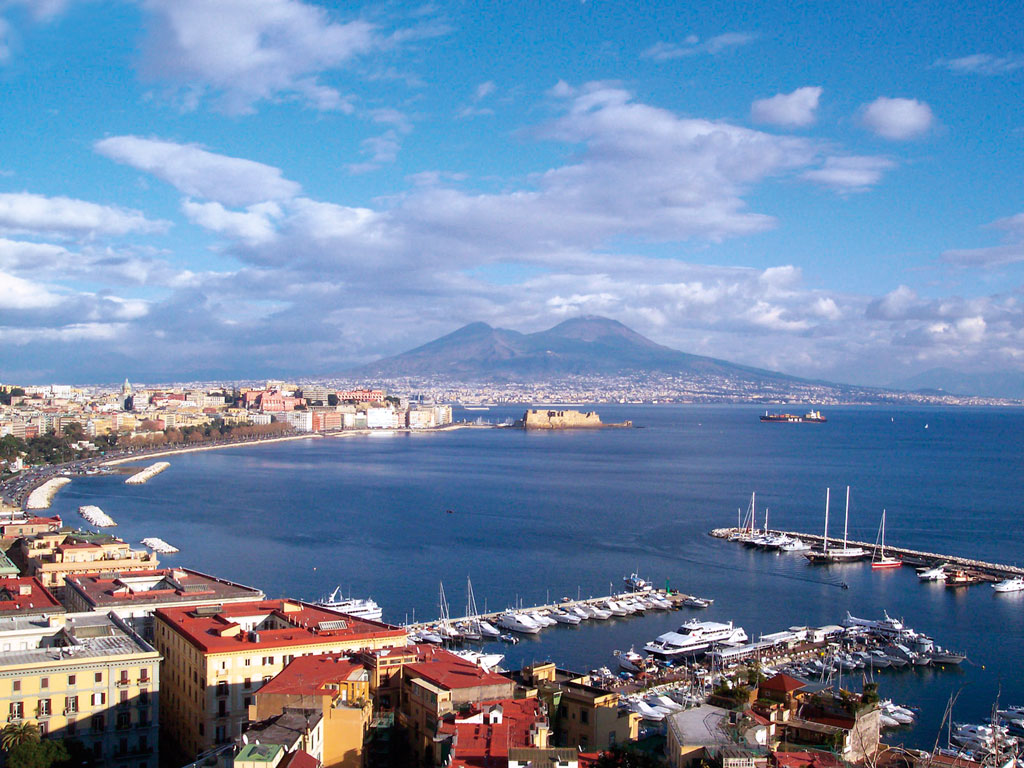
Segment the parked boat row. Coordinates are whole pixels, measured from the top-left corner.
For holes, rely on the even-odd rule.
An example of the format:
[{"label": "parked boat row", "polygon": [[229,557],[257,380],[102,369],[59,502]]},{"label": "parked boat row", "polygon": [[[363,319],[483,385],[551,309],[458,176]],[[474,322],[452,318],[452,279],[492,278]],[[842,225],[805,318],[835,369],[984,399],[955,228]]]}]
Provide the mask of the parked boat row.
[{"label": "parked boat row", "polygon": [[79,507],[79,514],[88,522],[92,525],[98,527],[112,527],[118,524],[97,506],[93,505],[84,505]]},{"label": "parked boat row", "polygon": [[143,484],[156,475],[164,471],[170,466],[169,462],[159,461],[128,477],[125,481],[126,484],[133,485]]}]

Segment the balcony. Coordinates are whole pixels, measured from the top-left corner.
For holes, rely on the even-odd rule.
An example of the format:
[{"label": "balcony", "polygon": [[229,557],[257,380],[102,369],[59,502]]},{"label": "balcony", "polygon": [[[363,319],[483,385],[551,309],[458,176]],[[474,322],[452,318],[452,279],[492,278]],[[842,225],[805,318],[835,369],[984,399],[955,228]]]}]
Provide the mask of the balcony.
[{"label": "balcony", "polygon": [[128,678],[122,678],[114,681],[115,687],[120,688],[126,688],[130,686],[131,682]]}]

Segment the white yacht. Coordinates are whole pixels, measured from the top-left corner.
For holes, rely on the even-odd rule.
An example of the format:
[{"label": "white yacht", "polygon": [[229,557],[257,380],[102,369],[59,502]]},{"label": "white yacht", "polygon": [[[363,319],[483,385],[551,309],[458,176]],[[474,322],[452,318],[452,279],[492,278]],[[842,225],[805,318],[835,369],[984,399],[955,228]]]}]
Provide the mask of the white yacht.
[{"label": "white yacht", "polygon": [[992,585],[993,590],[1000,593],[1015,592],[1024,590],[1024,577],[1018,576],[1017,577],[1006,579]]},{"label": "white yacht", "polygon": [[484,670],[489,672],[496,669],[505,658],[505,654],[495,653],[486,653],[473,650],[453,650],[452,653],[480,667]]},{"label": "white yacht", "polygon": [[900,621],[892,618],[888,616],[887,612],[883,611],[884,620],[869,620],[852,616],[848,610],[843,624],[848,627],[865,627],[883,635],[899,635],[904,632],[905,628],[904,624]]},{"label": "white yacht", "polygon": [[344,598],[341,594],[341,587],[339,586],[329,595],[316,602],[315,605],[337,611],[361,619],[376,621],[382,621],[382,609],[373,599]]},{"label": "white yacht", "polygon": [[742,627],[734,627],[732,622],[723,623],[707,621],[700,621],[693,619],[680,626],[677,632],[664,633],[643,647],[646,652],[668,659],[676,658],[705,651],[714,643],[744,643],[748,638]]},{"label": "white yacht", "polygon": [[921,569],[917,573],[919,579],[923,581],[945,581],[947,575],[945,570],[946,564],[942,563],[934,567]]},{"label": "white yacht", "polygon": [[498,623],[503,628],[526,634],[535,634],[540,632],[541,626],[535,622],[526,614],[512,612],[510,611],[501,616]]},{"label": "white yacht", "polygon": [[554,611],[549,615],[558,623],[576,625],[580,623],[581,618],[573,613],[565,611]]},{"label": "white yacht", "polygon": [[579,606],[581,610],[587,613],[590,618],[594,618],[602,620],[606,620],[612,615],[611,611],[603,609],[591,604],[584,603]]},{"label": "white yacht", "polygon": [[533,611],[525,614],[538,625],[542,627],[553,626],[558,622],[555,619],[551,618],[547,615],[538,611]]}]

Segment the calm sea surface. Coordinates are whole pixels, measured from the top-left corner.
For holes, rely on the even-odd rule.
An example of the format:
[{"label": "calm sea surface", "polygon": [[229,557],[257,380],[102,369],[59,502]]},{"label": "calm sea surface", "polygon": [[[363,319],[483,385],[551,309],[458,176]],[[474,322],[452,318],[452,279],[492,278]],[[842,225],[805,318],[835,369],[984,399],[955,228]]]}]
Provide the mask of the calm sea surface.
[{"label": "calm sea surface", "polygon": [[[640,429],[538,433],[513,430],[463,430],[421,435],[378,435],[303,441],[173,456],[170,469],[141,486],[127,486],[116,476],[76,480],[57,495],[53,509],[75,524],[79,504],[97,503],[120,524],[114,532],[135,544],[144,536],[160,536],[183,551],[164,560],[260,587],[270,596],[318,597],[339,584],[354,596],[373,596],[391,622],[437,617],[439,582],[443,581],[453,614],[461,614],[470,575],[480,609],[533,604],[566,596],[606,594],[633,570],[654,582],[715,599],[703,618],[736,621],[753,637],[797,625],[839,623],[847,612],[877,618],[885,610],[947,647],[966,650],[971,658],[960,669],[881,672],[882,696],[922,707],[921,725],[890,739],[931,748],[947,698],[962,688],[955,719],[980,722],[1002,686],[1001,704],[1024,704],[1024,595],[996,595],[985,585],[953,593],[939,585],[920,585],[912,568],[874,574],[866,564],[811,568],[799,555],[765,554],[707,536],[711,528],[733,525],[756,490],[760,517],[767,506],[772,528],[821,532],[826,487],[832,487],[831,535],[841,534],[844,487],[851,486],[850,537],[874,542],[882,509],[886,507],[888,543],[1015,564],[1024,563],[1024,410],[831,407],[826,425],[760,424],[756,406],[600,406],[604,421],[633,420]],[[508,666],[549,658],[582,671],[612,662],[612,650],[641,644],[696,614],[686,610],[550,630],[505,650]],[[494,409],[462,416],[500,420],[523,409]]]}]

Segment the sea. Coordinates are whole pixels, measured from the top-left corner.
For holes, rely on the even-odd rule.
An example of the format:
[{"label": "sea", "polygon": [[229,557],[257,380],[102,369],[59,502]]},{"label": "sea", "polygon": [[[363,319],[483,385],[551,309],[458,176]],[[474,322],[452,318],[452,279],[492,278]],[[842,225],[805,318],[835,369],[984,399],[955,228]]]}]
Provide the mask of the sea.
[{"label": "sea", "polygon": [[[1024,409],[854,406],[827,408],[827,424],[761,424],[759,407],[744,405],[594,405],[605,422],[633,421],[633,428],[592,431],[532,431],[473,428],[415,434],[386,433],[247,446],[170,456],[170,468],[141,486],[125,486],[122,475],[76,479],[56,496],[52,510],[79,524],[78,506],[95,503],[118,522],[112,531],[135,545],[146,536],[159,536],[182,550],[161,560],[258,587],[272,597],[318,598],[340,585],[345,595],[375,598],[393,624],[437,617],[442,583],[452,615],[463,615],[469,578],[481,611],[607,594],[622,588],[624,575],[636,572],[658,585],[713,599],[713,606],[550,628],[513,646],[496,643],[509,668],[546,659],[580,672],[614,663],[613,651],[637,647],[694,616],[740,624],[752,638],[791,627],[840,623],[846,614],[881,619],[883,611],[969,657],[961,666],[875,671],[882,696],[921,709],[917,726],[891,733],[889,742],[932,749],[951,696],[956,722],[980,722],[999,705],[1024,705],[1024,594],[995,594],[986,584],[956,591],[920,582],[911,567],[873,573],[867,563],[812,567],[798,554],[768,554],[709,536],[710,529],[735,525],[755,492],[758,527],[767,512],[771,528],[821,533],[827,489],[831,489],[830,535],[842,535],[846,487],[850,486],[849,538],[874,542],[884,508],[887,543],[1009,564],[1024,564]],[[456,417],[483,425],[521,416],[523,407],[455,412]],[[861,680],[847,677],[843,684],[857,690]]]}]

